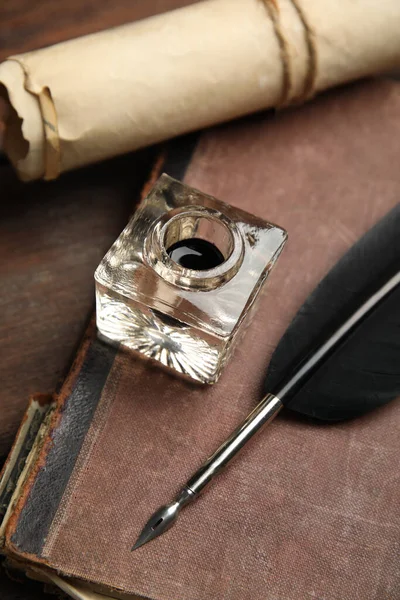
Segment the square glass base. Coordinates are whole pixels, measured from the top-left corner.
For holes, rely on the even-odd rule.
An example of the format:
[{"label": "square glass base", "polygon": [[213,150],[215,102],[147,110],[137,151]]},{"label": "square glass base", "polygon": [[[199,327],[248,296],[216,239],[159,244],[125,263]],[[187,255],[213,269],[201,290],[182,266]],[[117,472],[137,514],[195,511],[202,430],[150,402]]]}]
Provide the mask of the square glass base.
[{"label": "square glass base", "polygon": [[286,240],[286,232],[280,228],[204,194],[163,174],[148,196],[142,203],[129,223],[103,259],[96,271],[97,324],[99,332],[109,341],[121,344],[142,357],[152,359],[180,374],[202,383],[216,383],[229,355],[242,323],[253,305],[266,279]]}]

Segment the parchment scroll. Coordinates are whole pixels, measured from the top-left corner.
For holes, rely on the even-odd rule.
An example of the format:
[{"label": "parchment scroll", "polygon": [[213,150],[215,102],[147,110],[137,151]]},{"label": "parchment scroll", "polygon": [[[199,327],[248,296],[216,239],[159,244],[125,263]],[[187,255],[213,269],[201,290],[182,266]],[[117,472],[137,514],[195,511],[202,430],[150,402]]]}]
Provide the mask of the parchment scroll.
[{"label": "parchment scroll", "polygon": [[400,67],[400,0],[206,0],[193,5],[137,22],[10,58],[0,65],[0,92],[10,105],[4,141],[4,148],[22,179],[54,178],[64,171],[136,149],[174,136],[269,107],[279,107],[303,101],[321,90],[360,77]]}]

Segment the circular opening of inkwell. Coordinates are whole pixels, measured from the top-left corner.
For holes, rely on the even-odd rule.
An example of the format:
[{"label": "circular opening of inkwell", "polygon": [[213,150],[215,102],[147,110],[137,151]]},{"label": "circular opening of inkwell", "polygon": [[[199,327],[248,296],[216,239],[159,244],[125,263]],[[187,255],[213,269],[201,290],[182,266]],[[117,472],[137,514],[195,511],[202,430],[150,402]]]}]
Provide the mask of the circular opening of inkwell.
[{"label": "circular opening of inkwell", "polygon": [[190,239],[175,242],[171,247],[167,248],[167,253],[173,261],[185,268],[195,270],[206,270],[217,267],[225,261],[224,257],[217,247],[212,243],[200,238],[188,238]]},{"label": "circular opening of inkwell", "polygon": [[242,262],[244,254],[244,244],[242,236],[235,222],[226,215],[214,209],[197,205],[191,205],[176,209],[164,214],[154,226],[151,235],[147,238],[144,256],[149,263],[163,279],[170,283],[191,291],[200,290],[205,291],[215,289],[230,280],[237,272]]},{"label": "circular opening of inkwell", "polygon": [[230,231],[223,223],[214,219],[202,216],[185,214],[171,222],[166,231],[164,242],[167,254],[172,260],[183,268],[198,271],[205,271],[216,268],[225,262],[232,253],[233,241]]}]

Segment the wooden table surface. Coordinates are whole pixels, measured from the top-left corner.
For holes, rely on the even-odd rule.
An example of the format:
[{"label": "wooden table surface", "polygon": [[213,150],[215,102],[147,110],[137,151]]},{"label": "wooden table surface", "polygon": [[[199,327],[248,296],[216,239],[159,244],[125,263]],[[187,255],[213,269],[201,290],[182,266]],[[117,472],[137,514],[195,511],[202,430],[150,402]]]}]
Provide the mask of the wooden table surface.
[{"label": "wooden table surface", "polygon": [[[24,411],[29,395],[35,392],[52,392],[67,369],[93,307],[94,292],[93,273],[99,261],[123,227],[138,197],[143,182],[146,178],[157,149],[153,148],[63,175],[55,182],[21,183],[5,160],[0,160],[0,272],[2,283],[0,297],[0,343],[1,350],[0,373],[0,461],[6,456]],[[195,0],[89,0],[85,2],[78,0],[14,0],[0,5],[0,61],[12,54],[34,49],[190,4]],[[24,585],[10,581],[5,575],[0,573],[0,600],[38,600],[43,597],[43,586],[30,582]]]}]

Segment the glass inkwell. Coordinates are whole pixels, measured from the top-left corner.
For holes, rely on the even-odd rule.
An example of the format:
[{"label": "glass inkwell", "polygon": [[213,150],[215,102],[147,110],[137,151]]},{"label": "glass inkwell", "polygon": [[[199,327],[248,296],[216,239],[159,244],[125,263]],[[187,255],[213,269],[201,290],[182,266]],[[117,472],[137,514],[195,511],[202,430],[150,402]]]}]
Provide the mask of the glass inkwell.
[{"label": "glass inkwell", "polygon": [[140,356],[154,361],[198,382],[211,384],[217,381],[237,339],[240,330],[288,236],[283,229],[203,193],[163,174],[138,208],[133,217],[101,262],[95,273],[98,332],[108,341],[120,344]]}]

